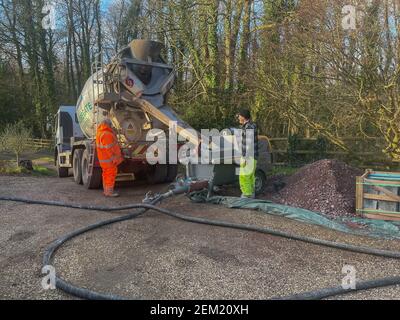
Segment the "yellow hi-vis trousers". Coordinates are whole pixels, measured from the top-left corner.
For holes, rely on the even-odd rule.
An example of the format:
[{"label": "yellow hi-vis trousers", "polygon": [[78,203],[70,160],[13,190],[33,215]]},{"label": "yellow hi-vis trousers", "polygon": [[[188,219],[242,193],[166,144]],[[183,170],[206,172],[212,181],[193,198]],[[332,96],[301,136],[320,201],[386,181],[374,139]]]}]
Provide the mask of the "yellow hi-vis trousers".
[{"label": "yellow hi-vis trousers", "polygon": [[255,194],[255,175],[257,163],[257,162],[258,161],[251,157],[247,158],[243,158],[241,159],[239,176],[240,188],[243,195],[251,197]]}]

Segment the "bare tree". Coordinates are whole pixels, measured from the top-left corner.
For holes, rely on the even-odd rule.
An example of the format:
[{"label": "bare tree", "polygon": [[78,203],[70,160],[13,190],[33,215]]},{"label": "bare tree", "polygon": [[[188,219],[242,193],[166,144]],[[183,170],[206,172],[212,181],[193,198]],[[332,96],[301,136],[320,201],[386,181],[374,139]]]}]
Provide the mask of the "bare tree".
[{"label": "bare tree", "polygon": [[8,124],[0,135],[0,150],[3,151],[12,153],[15,155],[16,159],[17,166],[19,166],[19,162],[20,158],[23,153],[28,151],[35,150],[30,140],[32,137],[32,132],[24,126],[22,122],[20,122],[13,124]]}]

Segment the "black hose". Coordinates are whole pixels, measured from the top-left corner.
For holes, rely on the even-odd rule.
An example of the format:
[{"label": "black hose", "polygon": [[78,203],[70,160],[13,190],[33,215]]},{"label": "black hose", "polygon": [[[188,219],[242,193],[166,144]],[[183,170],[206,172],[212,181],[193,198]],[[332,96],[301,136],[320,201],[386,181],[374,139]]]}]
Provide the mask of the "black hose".
[{"label": "black hose", "polygon": [[[140,210],[138,212],[115,218],[99,222],[77,230],[63,236],[59,238],[53,242],[46,248],[45,253],[43,257],[43,266],[52,265],[52,259],[56,251],[66,242],[82,234],[101,227],[128,220],[137,217],[145,212],[147,210]],[[70,294],[80,298],[92,300],[120,300],[125,298],[119,296],[102,294],[86,289],[77,287],[71,284],[56,276],[56,287]]]},{"label": "black hose", "polygon": [[393,277],[389,277],[380,279],[373,280],[369,280],[356,283],[356,289],[345,289],[342,287],[336,287],[326,288],[308,292],[282,297],[277,298],[273,298],[273,300],[318,300],[338,295],[349,294],[349,293],[359,291],[371,289],[383,287],[395,285],[400,285],[400,276]]},{"label": "black hose", "polygon": [[[43,260],[43,265],[50,265],[54,254],[64,243],[82,234],[104,226],[136,218],[149,210],[153,210],[184,221],[195,223],[242,230],[257,232],[299,241],[360,253],[388,258],[400,259],[400,252],[364,247],[307,237],[255,226],[188,216],[177,213],[154,205],[163,199],[163,197],[156,198],[149,204],[138,204],[116,207],[93,206],[85,205],[68,204],[60,202],[48,201],[41,201],[10,197],[0,197],[0,200],[20,202],[31,204],[37,204],[81,209],[88,210],[113,211],[118,211],[130,209],[142,209],[130,214],[96,223],[72,232],[57,239],[46,248]],[[329,288],[273,299],[320,299],[356,291],[400,284],[400,277],[389,277],[387,278],[358,282],[356,288],[347,290],[340,287]],[[75,296],[85,299],[126,299],[119,296],[103,294],[77,287],[56,276],[56,287]]]},{"label": "black hose", "polygon": [[22,198],[12,197],[8,197],[0,196],[0,200],[5,201],[21,202],[22,203],[42,205],[51,206],[64,207],[77,209],[97,211],[102,211],[106,212],[113,211],[122,211],[137,208],[137,205],[130,205],[114,207],[96,206],[91,205],[75,204],[67,204],[63,202],[53,201],[33,200]]}]

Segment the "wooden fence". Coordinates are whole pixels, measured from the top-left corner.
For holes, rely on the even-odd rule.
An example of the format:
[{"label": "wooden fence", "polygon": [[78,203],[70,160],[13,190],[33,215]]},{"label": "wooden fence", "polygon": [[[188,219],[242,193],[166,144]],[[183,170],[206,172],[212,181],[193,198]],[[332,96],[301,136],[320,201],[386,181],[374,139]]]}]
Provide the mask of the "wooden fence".
[{"label": "wooden fence", "polygon": [[48,139],[29,139],[28,142],[32,144],[35,148],[40,149],[51,149],[54,143],[54,140]]},{"label": "wooden fence", "polygon": [[[390,159],[383,153],[384,141],[382,138],[373,137],[369,138],[361,137],[345,137],[340,139],[349,147],[350,151],[345,151],[339,147],[328,143],[326,149],[322,153],[328,157],[342,159],[346,159],[350,158],[355,159],[362,159],[368,168],[368,163],[381,163],[385,165],[399,165],[396,163],[392,163]],[[292,157],[305,158],[311,158],[316,157],[322,152],[313,146],[318,139],[316,138],[298,138],[297,140],[302,146],[297,149],[289,150],[289,138],[270,138],[271,148],[275,165],[284,165],[288,164],[288,157],[290,152]],[[309,148],[304,148],[304,144],[309,144]]]}]

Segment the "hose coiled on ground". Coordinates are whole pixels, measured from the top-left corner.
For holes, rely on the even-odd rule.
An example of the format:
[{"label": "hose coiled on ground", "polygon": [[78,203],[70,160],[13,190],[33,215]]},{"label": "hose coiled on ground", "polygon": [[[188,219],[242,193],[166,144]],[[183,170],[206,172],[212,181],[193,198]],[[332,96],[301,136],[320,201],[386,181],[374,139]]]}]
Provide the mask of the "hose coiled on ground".
[{"label": "hose coiled on ground", "polygon": [[[358,246],[291,234],[286,232],[279,231],[268,228],[263,228],[255,226],[189,216],[156,206],[156,204],[165,198],[161,195],[153,200],[148,204],[137,204],[115,207],[96,206],[76,204],[69,204],[61,202],[35,200],[13,197],[0,197],[0,201],[10,201],[31,204],[65,207],[70,208],[86,210],[105,211],[122,211],[132,209],[140,209],[135,212],[119,217],[102,221],[77,230],[58,238],[47,247],[43,259],[43,266],[51,265],[55,252],[66,242],[82,234],[96,229],[105,226],[139,217],[149,210],[153,210],[171,217],[188,222],[207,225],[262,233],[285,238],[338,249],[343,250],[394,259],[400,259],[400,252],[371,248],[362,246]],[[320,299],[352,292],[357,291],[400,284],[400,276],[396,276],[381,279],[358,282],[356,289],[344,289],[340,287],[327,288],[319,290],[283,297],[272,298],[275,300],[297,300]],[[87,299],[103,299],[120,300],[126,298],[114,295],[110,295],[99,293],[72,285],[61,278],[56,277],[56,287],[68,293],[80,298]]]}]

